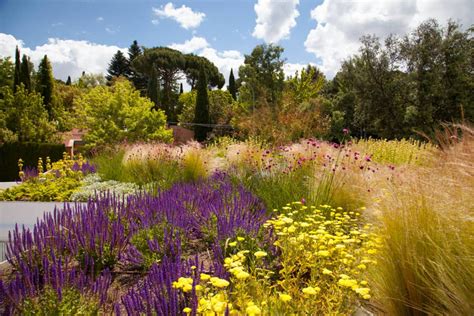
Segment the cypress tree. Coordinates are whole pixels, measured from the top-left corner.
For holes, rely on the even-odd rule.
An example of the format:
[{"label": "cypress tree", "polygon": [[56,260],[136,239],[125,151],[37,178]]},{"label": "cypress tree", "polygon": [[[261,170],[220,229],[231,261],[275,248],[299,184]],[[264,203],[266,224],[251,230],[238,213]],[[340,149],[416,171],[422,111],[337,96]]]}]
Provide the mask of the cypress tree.
[{"label": "cypress tree", "polygon": [[236,84],[233,72],[233,70],[232,68],[229,77],[229,81],[228,90],[229,92],[232,96],[235,101],[237,98],[237,91]]},{"label": "cypress tree", "polygon": [[22,60],[20,67],[20,83],[22,83],[27,91],[31,91],[31,74],[30,63],[29,58],[25,55],[23,55]]},{"label": "cypress tree", "polygon": [[70,86],[72,82],[71,83],[71,78],[69,75],[66,82],[66,85]]},{"label": "cypress tree", "polygon": [[54,79],[51,65],[46,54],[41,61],[38,68],[38,78],[37,89],[39,93],[43,96],[43,102],[48,112],[50,119],[52,116],[52,102],[54,87]]},{"label": "cypress tree", "polygon": [[[197,86],[197,91],[195,111],[195,116],[194,123],[199,124],[210,124],[209,106],[208,91],[208,87],[206,75],[203,67],[200,68]],[[210,129],[209,127],[200,125],[195,125],[194,129],[195,135],[195,139],[200,142],[205,140]]]},{"label": "cypress tree", "polygon": [[158,76],[155,65],[154,67],[153,65],[150,78],[148,82],[147,93],[148,98],[154,103],[154,105],[153,109],[158,109],[159,107],[159,92],[160,88],[159,87]]},{"label": "cypress tree", "polygon": [[180,92],[178,93],[183,94],[184,90],[183,89],[183,85],[184,84],[180,83]]},{"label": "cypress tree", "polygon": [[127,78],[129,77],[130,73],[129,62],[128,60],[119,49],[116,54],[113,56],[111,61],[107,70],[108,74],[106,77],[108,81],[110,81],[115,77],[123,76]]},{"label": "cypress tree", "polygon": [[20,83],[20,74],[21,70],[20,59],[20,52],[18,46],[16,46],[15,57],[15,67],[14,76],[13,91],[16,92],[17,88],[17,87]]}]

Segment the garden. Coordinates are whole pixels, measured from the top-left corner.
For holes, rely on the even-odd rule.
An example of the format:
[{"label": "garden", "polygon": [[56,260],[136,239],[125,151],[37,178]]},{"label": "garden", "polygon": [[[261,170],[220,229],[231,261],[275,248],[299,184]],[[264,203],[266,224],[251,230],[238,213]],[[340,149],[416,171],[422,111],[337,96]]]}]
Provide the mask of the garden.
[{"label": "garden", "polygon": [[[349,140],[339,144],[309,139],[284,146],[272,146],[255,140],[239,141],[226,137],[204,147],[197,142],[179,146],[160,143],[150,143],[117,146],[87,159],[81,156],[53,162],[40,159],[37,168],[25,170],[19,165],[22,184],[1,192],[1,199],[75,201],[86,201],[82,204],[66,203],[64,209],[45,214],[32,229],[17,226],[10,234],[7,252],[9,267],[0,284],[2,307],[5,313],[26,315],[41,314],[216,315],[352,314],[356,312],[399,314],[416,308],[427,312],[464,314],[472,309],[472,231],[473,179],[472,175],[473,131],[465,126],[447,131],[446,141],[436,146],[415,141]],[[455,130],[462,130],[462,137],[454,137]]]},{"label": "garden", "polygon": [[[236,69],[228,68],[228,87],[221,71],[224,58],[237,51],[225,51],[216,64],[177,45],[146,47],[133,41],[126,56],[123,49],[117,51],[108,64],[107,75],[86,73],[64,81],[53,77],[52,61],[45,54],[36,71],[29,57],[16,48],[14,64],[9,57],[0,58],[0,179],[14,186],[0,190],[0,214],[14,214],[16,206],[52,201],[63,205],[43,214],[32,226],[22,221],[11,228],[4,218],[0,227],[10,229],[4,252],[7,261],[0,263],[0,314],[8,315],[474,315],[474,120],[472,31],[450,20],[444,27],[429,19],[408,34],[381,39],[363,35],[358,53],[347,58],[330,80],[312,63],[288,76],[283,47],[271,43],[257,45]],[[173,135],[173,128],[188,129],[186,142]],[[209,42],[204,50],[212,55]]]}]

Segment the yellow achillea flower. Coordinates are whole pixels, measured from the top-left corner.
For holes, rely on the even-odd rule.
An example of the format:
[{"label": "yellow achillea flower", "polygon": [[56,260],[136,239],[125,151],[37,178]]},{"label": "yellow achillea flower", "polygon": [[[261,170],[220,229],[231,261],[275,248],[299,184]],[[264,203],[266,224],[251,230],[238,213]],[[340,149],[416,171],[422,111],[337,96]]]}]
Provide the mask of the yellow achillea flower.
[{"label": "yellow achillea flower", "polygon": [[369,299],[371,297],[369,293],[370,293],[370,289],[368,288],[356,288],[354,291],[358,294],[363,298],[365,299]]},{"label": "yellow achillea flower", "polygon": [[185,307],[183,310],[184,313],[189,314],[191,313],[192,309],[188,307]]},{"label": "yellow achillea flower", "polygon": [[324,268],[322,272],[324,275],[331,275],[332,273],[332,271],[326,268]]},{"label": "yellow achillea flower", "polygon": [[251,316],[256,315],[260,315],[261,313],[261,312],[260,308],[253,303],[254,302],[249,302],[247,305],[246,311],[247,315]]},{"label": "yellow achillea flower", "polygon": [[315,288],[310,286],[309,287],[303,288],[302,291],[304,294],[311,295],[316,295],[319,291],[320,293],[320,289],[319,287],[315,287]]},{"label": "yellow achillea flower", "polygon": [[317,252],[318,256],[324,257],[328,257],[330,256],[330,252],[326,250],[322,250]]},{"label": "yellow achillea flower", "polygon": [[267,256],[267,253],[263,251],[258,251],[254,253],[255,257],[258,258],[262,257]]},{"label": "yellow achillea flower", "polygon": [[293,298],[290,295],[282,293],[279,293],[279,299],[284,302],[287,302],[291,300]]},{"label": "yellow achillea flower", "polygon": [[218,278],[219,277],[211,277],[210,279],[210,283],[214,286],[220,288],[228,287],[229,283],[227,280]]},{"label": "yellow achillea flower", "polygon": [[230,242],[229,245],[230,247],[234,247],[238,244],[237,243],[235,240],[234,242]]},{"label": "yellow achillea flower", "polygon": [[235,276],[236,278],[242,280],[247,279],[250,275],[250,274],[244,271],[240,271],[235,274]]},{"label": "yellow achillea flower", "polygon": [[339,278],[338,284],[341,286],[351,288],[355,286],[357,286],[357,281],[353,279],[347,278],[341,278],[340,280]]},{"label": "yellow achillea flower", "polygon": [[210,275],[209,274],[201,273],[200,275],[200,279],[203,280],[208,280],[210,279]]}]

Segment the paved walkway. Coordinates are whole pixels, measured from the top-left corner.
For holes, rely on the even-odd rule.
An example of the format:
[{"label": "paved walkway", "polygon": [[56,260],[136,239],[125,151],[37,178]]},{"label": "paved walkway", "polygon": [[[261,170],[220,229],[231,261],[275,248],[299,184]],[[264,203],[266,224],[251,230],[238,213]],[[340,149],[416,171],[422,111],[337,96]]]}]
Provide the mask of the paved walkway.
[{"label": "paved walkway", "polygon": [[10,187],[14,186],[18,184],[17,182],[0,182],[0,189],[6,189]]}]

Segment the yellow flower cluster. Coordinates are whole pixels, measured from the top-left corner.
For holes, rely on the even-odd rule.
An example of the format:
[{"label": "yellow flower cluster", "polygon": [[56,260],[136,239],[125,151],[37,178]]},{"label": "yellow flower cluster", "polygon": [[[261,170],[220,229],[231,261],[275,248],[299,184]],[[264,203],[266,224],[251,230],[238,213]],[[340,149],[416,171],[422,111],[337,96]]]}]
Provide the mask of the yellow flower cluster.
[{"label": "yellow flower cluster", "polygon": [[[235,314],[232,304],[228,302],[227,294],[225,289],[230,285],[229,281],[204,273],[199,274],[200,284],[196,284],[195,289],[198,296],[198,302],[197,313],[200,315],[224,315],[227,309],[228,309],[231,315]],[[173,282],[172,287],[181,290],[185,293],[192,291],[193,287],[193,278],[189,277],[180,277],[177,281]],[[184,313],[189,315],[193,310],[189,307],[183,309]]]},{"label": "yellow flower cluster", "polygon": [[[358,297],[362,299],[370,299],[370,290],[365,279],[367,270],[369,266],[376,263],[373,257],[380,244],[380,240],[372,231],[371,225],[362,225],[361,211],[345,211],[341,208],[333,208],[328,205],[315,206],[308,207],[299,202],[294,202],[283,207],[281,213],[267,222],[265,226],[273,229],[278,237],[274,244],[281,252],[281,265],[279,285],[295,298],[298,293],[303,293],[302,297],[333,295],[332,299],[342,305],[346,299],[354,301]],[[326,299],[319,301],[315,299],[312,304],[323,304]],[[325,306],[320,306],[323,311]],[[300,289],[301,285],[305,286]]]},{"label": "yellow flower cluster", "polygon": [[[198,315],[223,315],[228,308],[230,315],[298,314],[303,310],[308,313],[339,314],[351,314],[359,299],[370,299],[371,293],[366,277],[367,269],[376,262],[373,258],[381,242],[370,225],[363,225],[360,211],[346,211],[326,205],[318,207],[307,207],[298,201],[284,206],[281,213],[265,223],[265,227],[273,230],[275,236],[274,245],[279,251],[278,262],[272,262],[267,252],[257,248],[246,249],[243,241],[252,242],[240,236],[227,244],[231,253],[224,261],[224,265],[231,276],[229,281],[203,273],[199,276],[200,284],[196,285],[196,291],[198,295]],[[192,290],[193,282],[191,278],[180,277],[172,286],[186,292]],[[272,271],[271,265],[280,267],[279,271]],[[184,312],[188,314],[193,311],[188,307]],[[227,289],[232,282],[232,290]]]}]

